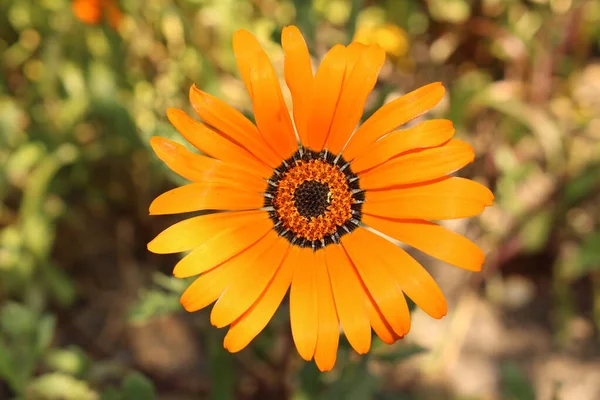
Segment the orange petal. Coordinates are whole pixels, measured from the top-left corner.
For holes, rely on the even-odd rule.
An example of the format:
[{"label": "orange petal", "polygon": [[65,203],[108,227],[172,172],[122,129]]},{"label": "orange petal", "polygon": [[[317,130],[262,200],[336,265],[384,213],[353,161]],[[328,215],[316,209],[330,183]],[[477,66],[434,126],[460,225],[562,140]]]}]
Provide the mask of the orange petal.
[{"label": "orange petal", "polygon": [[256,252],[248,253],[246,257],[239,257],[237,262],[244,266],[240,269],[236,280],[232,282],[214,306],[210,315],[211,324],[219,328],[229,325],[244,314],[255,302],[268,285],[282,262],[290,246],[289,242],[285,238],[279,237],[275,231],[270,231],[260,242]]},{"label": "orange petal", "polygon": [[337,154],[340,152],[362,117],[366,100],[376,84],[379,72],[385,61],[385,52],[378,46],[370,46],[360,53],[360,56],[350,71],[350,61],[346,71],[346,75],[335,113],[325,147],[332,153]]},{"label": "orange petal", "polygon": [[161,215],[183,213],[204,210],[251,210],[261,208],[264,203],[264,198],[260,193],[246,192],[243,188],[235,187],[221,183],[203,182],[198,183],[194,183],[173,189],[157,197],[151,204],[149,209],[150,215]]},{"label": "orange petal", "polygon": [[176,265],[173,272],[174,276],[179,278],[183,278],[196,275],[212,269],[225,262],[235,256],[245,251],[256,243],[272,230],[273,224],[268,218],[265,213],[258,219],[249,223],[241,223],[224,227],[217,233],[180,260]]},{"label": "orange petal", "polygon": [[455,266],[472,271],[480,271],[484,261],[484,254],[474,243],[462,236],[434,223],[421,220],[393,220],[363,215],[362,220],[365,224],[395,239],[443,261]]},{"label": "orange petal", "polygon": [[229,351],[233,353],[240,351],[244,348],[262,331],[274,314],[281,303],[291,283],[293,272],[295,268],[300,248],[296,246],[291,246],[290,251],[279,268],[270,284],[247,312],[237,320],[232,323],[228,332],[224,339],[224,347]]},{"label": "orange petal", "polygon": [[371,233],[369,240],[369,252],[379,255],[379,260],[384,264],[379,267],[386,268],[390,273],[392,278],[402,291],[429,315],[438,319],[447,314],[447,304],[444,296],[439,287],[428,272],[413,258],[405,251],[381,236]]},{"label": "orange petal", "polygon": [[314,358],[317,365],[320,371],[330,371],[335,365],[340,333],[340,326],[334,302],[330,279],[324,257],[324,251],[320,250],[315,253],[316,262],[314,265],[316,271],[318,306],[318,335]]},{"label": "orange petal", "polygon": [[351,42],[347,47],[347,65],[345,74],[344,79],[346,84],[348,78],[351,74],[354,68],[359,60],[365,53],[365,51],[371,46],[358,42]]},{"label": "orange petal", "polygon": [[435,180],[421,183],[401,186],[396,186],[389,189],[368,191],[367,196],[369,201],[374,202],[391,201],[400,197],[420,195],[418,196],[430,196],[457,197],[475,200],[480,202],[487,206],[492,206],[494,199],[494,194],[485,186],[475,181],[459,177],[447,177],[447,176]]},{"label": "orange petal", "polygon": [[190,250],[203,244],[225,228],[246,224],[253,225],[269,217],[265,211],[244,211],[242,212],[225,212],[203,215],[187,219],[177,223],[164,230],[151,241],[148,245],[148,250],[157,254],[163,254],[176,253]]},{"label": "orange petal", "polygon": [[272,174],[272,169],[260,161],[247,150],[221,135],[204,124],[193,119],[180,109],[170,108],[167,111],[167,117],[184,138],[202,152],[210,156],[223,161],[230,165],[243,168],[256,175],[267,178]]},{"label": "orange petal", "polygon": [[450,140],[454,134],[455,130],[451,121],[442,119],[425,121],[411,128],[404,130],[394,131],[371,145],[355,158],[352,162],[352,170],[356,173],[375,167],[387,161],[392,158],[410,150],[426,148],[438,146]]},{"label": "orange petal", "polygon": [[393,344],[404,336],[396,334],[378,307],[373,298],[368,292],[367,288],[363,286],[365,291],[364,302],[369,318],[370,323],[374,331],[383,342],[387,344]]},{"label": "orange petal", "polygon": [[480,214],[485,207],[482,203],[471,199],[439,197],[427,197],[415,196],[399,198],[392,201],[373,203],[365,203],[363,209],[363,213],[386,218],[424,219],[429,220],[442,220],[466,218]]},{"label": "orange petal", "polygon": [[152,137],[150,142],[153,149],[159,158],[172,170],[187,179],[196,182],[206,182],[236,184],[242,181],[245,189],[257,192],[263,191],[266,187],[266,181],[258,176],[253,174],[250,169],[243,169],[234,167],[218,160],[213,159],[197,154],[191,152],[181,145],[175,142],[159,137]]},{"label": "orange petal", "polygon": [[361,189],[375,189],[428,181],[442,177],[452,173],[470,163],[474,161],[474,152],[471,146],[464,142],[453,139],[443,146],[423,150],[406,154],[393,159],[377,167],[359,175]]},{"label": "orange petal", "polygon": [[396,188],[391,190],[373,191],[367,191],[365,204],[363,206],[363,213],[392,218],[401,218],[438,220],[464,218],[473,216],[482,212],[486,205],[490,205],[493,200],[493,194],[484,186],[476,182],[467,179],[454,177],[446,177],[430,183],[415,185],[409,185],[403,188]]},{"label": "orange petal", "polygon": [[190,101],[197,114],[209,125],[226,135],[229,139],[240,145],[259,159],[263,161],[269,166],[273,168],[277,167],[281,162],[281,158],[265,143],[256,126],[241,113],[215,97],[198,89],[195,85],[192,85],[190,92]]},{"label": "orange petal", "polygon": [[160,160],[162,160],[170,169],[186,179],[193,181],[199,181],[203,175],[209,170],[222,162],[201,155],[192,153],[183,146],[173,141],[161,137],[153,136],[150,141],[150,145]]},{"label": "orange petal", "polygon": [[336,109],[337,104],[341,93],[346,66],[347,55],[346,48],[341,45],[336,45],[326,54],[316,74],[313,86],[310,111],[308,119],[308,147],[315,151],[321,151],[329,133]]},{"label": "orange petal", "polygon": [[241,76],[251,97],[253,98],[251,78],[251,70],[253,62],[258,54],[262,54],[266,55],[260,44],[254,35],[244,29],[235,30],[233,37],[233,49]]},{"label": "orange petal", "polygon": [[361,294],[363,290],[360,278],[347,256],[341,247],[337,245],[328,245],[324,251],[337,311],[343,331],[352,347],[360,354],[365,354],[369,351],[371,344],[371,335],[369,319]]},{"label": "orange petal", "polygon": [[231,269],[226,264],[217,268],[211,270],[203,274],[199,277],[185,290],[180,299],[180,302],[187,312],[192,312],[197,311],[207,306],[216,301],[226,288],[229,283],[236,278],[235,269]]},{"label": "orange petal", "polygon": [[359,273],[363,281],[388,323],[399,336],[405,335],[410,329],[410,316],[405,297],[385,265],[383,255],[371,251],[372,246],[376,243],[378,236],[362,228],[357,228],[352,232],[342,237],[341,242]]},{"label": "orange petal", "polygon": [[289,159],[298,148],[298,144],[295,136],[294,129],[289,113],[284,100],[276,73],[266,54],[260,53],[256,56],[251,70],[250,77],[253,89],[253,106],[255,118],[260,132],[266,142],[272,147],[282,160]]},{"label": "orange petal", "polygon": [[192,283],[188,289],[183,294],[180,300],[181,303],[187,311],[195,311],[205,307],[216,300],[223,295],[227,288],[239,280],[241,272],[248,268],[248,264],[266,251],[278,237],[276,233],[272,231],[272,235],[267,235],[244,251],[239,253],[222,264],[204,273]]},{"label": "orange petal", "polygon": [[310,107],[311,91],[314,79],[309,52],[305,41],[299,30],[294,26],[286,26],[282,32],[281,41],[285,57],[284,60],[284,73],[286,82],[291,94],[293,103],[293,113],[296,129],[299,135],[301,142],[306,145],[308,142],[308,135],[307,124]]},{"label": "orange petal", "polygon": [[300,252],[295,268],[290,293],[290,320],[293,339],[299,354],[304,360],[309,361],[313,358],[316,348],[318,333],[318,305],[316,281],[316,272],[314,252],[309,248],[303,248]]},{"label": "orange petal", "polygon": [[385,105],[378,110],[366,121],[359,128],[352,137],[348,145],[344,150],[343,155],[346,160],[351,160],[358,156],[366,147],[381,137],[409,121],[425,113],[435,106],[444,96],[445,90],[441,83],[437,82],[422,87],[399,98]]}]

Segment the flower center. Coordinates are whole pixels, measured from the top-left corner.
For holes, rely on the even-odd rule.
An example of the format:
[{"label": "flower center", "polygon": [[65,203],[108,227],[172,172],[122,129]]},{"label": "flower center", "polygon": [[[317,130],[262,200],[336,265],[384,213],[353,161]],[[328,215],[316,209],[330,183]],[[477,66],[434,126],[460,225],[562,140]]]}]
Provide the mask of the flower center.
[{"label": "flower center", "polygon": [[308,180],[301,183],[294,192],[294,203],[297,210],[300,215],[306,218],[311,218],[318,217],[324,214],[329,206],[331,193],[328,184],[313,180]]},{"label": "flower center", "polygon": [[303,148],[275,169],[265,193],[265,204],[275,225],[274,229],[282,236],[286,237],[292,244],[315,249],[338,242],[340,236],[350,232],[360,225],[361,206],[365,196],[358,186],[358,178],[351,170],[349,164],[343,160],[325,152],[318,153]]}]

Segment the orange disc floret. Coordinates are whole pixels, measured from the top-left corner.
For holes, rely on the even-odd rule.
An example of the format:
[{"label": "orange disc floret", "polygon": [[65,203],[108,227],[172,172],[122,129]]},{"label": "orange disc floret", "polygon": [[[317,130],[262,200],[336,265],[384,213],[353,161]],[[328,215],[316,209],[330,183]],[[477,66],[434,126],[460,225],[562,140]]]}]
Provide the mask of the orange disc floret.
[{"label": "orange disc floret", "polygon": [[[351,206],[355,203],[345,175],[336,165],[332,165],[322,160],[313,160],[307,161],[299,160],[282,178],[275,193],[273,204],[279,219],[285,228],[294,233],[296,237],[311,241],[320,240],[336,231],[339,226],[343,226],[352,216]],[[310,207],[303,206],[303,197],[312,201]],[[309,184],[314,182],[321,185]]]}]

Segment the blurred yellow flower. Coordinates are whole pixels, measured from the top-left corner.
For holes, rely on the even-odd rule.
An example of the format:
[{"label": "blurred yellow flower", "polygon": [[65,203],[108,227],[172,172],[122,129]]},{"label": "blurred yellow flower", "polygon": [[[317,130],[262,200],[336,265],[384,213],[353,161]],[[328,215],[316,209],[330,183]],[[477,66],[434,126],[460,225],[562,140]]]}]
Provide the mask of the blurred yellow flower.
[{"label": "blurred yellow flower", "polygon": [[362,43],[367,45],[376,44],[382,47],[389,56],[399,58],[404,56],[407,54],[409,46],[409,41],[408,34],[401,28],[395,24],[387,23],[379,24],[365,23],[358,26],[356,33],[354,37],[353,41]]}]

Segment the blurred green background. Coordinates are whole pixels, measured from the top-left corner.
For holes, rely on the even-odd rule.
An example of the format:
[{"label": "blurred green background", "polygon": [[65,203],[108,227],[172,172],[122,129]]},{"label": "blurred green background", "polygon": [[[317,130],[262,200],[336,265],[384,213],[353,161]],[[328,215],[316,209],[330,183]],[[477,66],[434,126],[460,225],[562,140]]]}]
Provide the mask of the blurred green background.
[{"label": "blurred green background", "polygon": [[[596,400],[600,396],[600,0],[252,0],[79,0],[75,7],[70,0],[0,0],[0,399],[126,400],[177,399],[557,399]],[[302,29],[316,63],[333,43],[348,43],[353,37],[383,45],[389,58],[367,107],[366,116],[382,103],[428,82],[442,81],[448,90],[445,100],[429,115],[453,119],[459,137],[474,145],[478,159],[460,173],[492,187],[498,201],[480,217],[446,224],[477,242],[488,255],[483,273],[471,274],[418,255],[440,284],[449,301],[450,314],[441,321],[434,321],[415,309],[411,334],[391,347],[375,341],[370,355],[359,358],[343,340],[334,372],[320,375],[313,364],[301,361],[292,346],[285,306],[249,348],[234,356],[221,349],[223,331],[210,327],[206,311],[187,315],[177,301],[187,282],[169,276],[178,256],[155,256],[146,251],[146,242],[181,216],[148,218],[147,207],[155,196],[181,182],[153,156],[147,141],[155,134],[181,141],[164,114],[169,106],[191,111],[186,94],[192,82],[250,115],[250,102],[237,72],[230,42],[234,30],[244,27],[260,37],[279,72],[283,62],[278,37],[283,26],[294,23]]]}]

